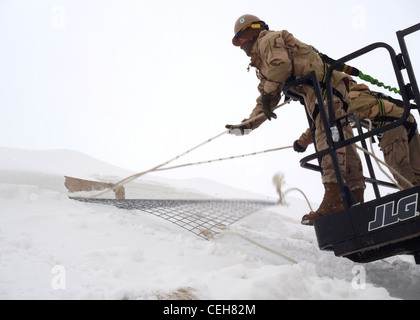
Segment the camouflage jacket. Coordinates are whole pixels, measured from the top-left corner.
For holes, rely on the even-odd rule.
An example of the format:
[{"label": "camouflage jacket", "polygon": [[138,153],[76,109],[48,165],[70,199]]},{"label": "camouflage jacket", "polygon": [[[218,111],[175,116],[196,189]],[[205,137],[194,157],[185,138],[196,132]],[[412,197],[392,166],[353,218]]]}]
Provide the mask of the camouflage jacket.
[{"label": "camouflage jacket", "polygon": [[[252,49],[250,66],[257,68],[257,76],[260,81],[258,87],[259,93],[265,92],[276,96],[278,98],[272,101],[272,108],[276,106],[280,100],[282,90],[285,84],[290,77],[302,77],[307,75],[312,71],[316,71],[319,81],[322,81],[324,74],[324,63],[312,47],[300,41],[287,31],[262,31]],[[305,100],[309,113],[312,114],[315,107],[316,100],[314,92],[311,88],[304,86],[293,89],[293,92],[302,96]],[[347,76],[343,73],[334,71],[332,79],[332,84],[335,88],[341,80],[347,81]],[[251,118],[263,112],[260,95],[256,100],[257,104],[249,118]],[[248,124],[248,129],[254,129],[261,125],[267,118],[263,117]]]}]

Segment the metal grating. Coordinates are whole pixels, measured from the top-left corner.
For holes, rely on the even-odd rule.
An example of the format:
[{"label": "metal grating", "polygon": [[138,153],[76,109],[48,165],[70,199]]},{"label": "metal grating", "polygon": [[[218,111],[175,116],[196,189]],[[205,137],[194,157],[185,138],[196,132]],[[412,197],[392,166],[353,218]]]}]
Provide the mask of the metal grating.
[{"label": "metal grating", "polygon": [[228,227],[228,226],[250,214],[254,213],[265,207],[275,205],[275,203],[270,201],[218,199],[192,200],[162,200],[140,199],[127,199],[123,200],[113,199],[95,199],[75,198],[73,199],[85,202],[116,206],[118,208],[129,210],[138,210],[149,213],[162,218],[175,224],[207,240]]}]

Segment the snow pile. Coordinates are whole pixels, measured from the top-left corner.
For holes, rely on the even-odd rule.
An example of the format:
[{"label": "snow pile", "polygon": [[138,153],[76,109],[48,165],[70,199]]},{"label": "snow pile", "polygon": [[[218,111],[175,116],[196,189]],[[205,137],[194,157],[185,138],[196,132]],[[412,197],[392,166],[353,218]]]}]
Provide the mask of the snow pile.
[{"label": "snow pile", "polygon": [[[140,211],[135,212],[97,204],[87,204],[69,199],[64,186],[64,175],[109,182],[121,179],[133,173],[106,164],[77,152],[61,150],[49,151],[34,151],[0,148],[0,299],[391,299],[395,298],[420,299],[420,270],[409,257],[397,257],[364,265],[357,265],[346,259],[336,257],[331,253],[318,250],[316,238],[312,228],[300,225],[300,218],[308,209],[304,200],[288,197],[288,206],[273,206],[251,215],[236,223],[209,242],[167,221]],[[249,193],[205,180],[179,181],[147,176],[131,183],[127,188],[127,195],[132,198],[161,197],[183,198],[236,197],[250,198]],[[264,196],[253,195],[254,200]],[[252,239],[254,244],[243,238]]]}]

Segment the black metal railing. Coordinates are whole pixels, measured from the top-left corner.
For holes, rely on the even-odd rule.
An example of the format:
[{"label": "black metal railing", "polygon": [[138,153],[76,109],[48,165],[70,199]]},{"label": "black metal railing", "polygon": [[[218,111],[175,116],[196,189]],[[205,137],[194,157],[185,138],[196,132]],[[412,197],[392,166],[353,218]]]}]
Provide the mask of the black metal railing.
[{"label": "black metal railing", "polygon": [[[346,56],[337,60],[331,64],[327,71],[325,85],[326,94],[328,105],[325,105],[320,84],[315,70],[306,76],[287,83],[284,88],[285,95],[296,99],[296,94],[292,93],[294,87],[301,86],[305,86],[310,87],[314,90],[319,110],[319,114],[322,118],[326,134],[328,148],[321,151],[317,150],[316,142],[314,142],[316,152],[313,154],[304,158],[300,162],[302,167],[308,169],[322,172],[320,163],[323,156],[330,155],[332,158],[333,166],[336,174],[345,210],[355,204],[354,198],[345,183],[339,167],[338,159],[336,150],[353,144],[357,142],[361,143],[363,148],[367,149],[366,139],[379,135],[389,130],[396,128],[406,122],[411,110],[410,104],[410,100],[414,98],[417,103],[420,101],[420,96],[418,87],[414,72],[404,38],[406,36],[420,30],[420,23],[405,30],[397,32],[397,35],[402,52],[401,54],[397,55],[393,48],[387,44],[380,42],[369,45]],[[388,51],[390,60],[399,86],[404,106],[403,115],[398,120],[380,127],[375,128],[370,131],[364,132],[361,121],[356,114],[350,114],[337,120],[333,111],[333,90],[331,82],[333,71],[337,69],[342,64],[371,52],[377,49],[384,49]],[[368,169],[369,175],[365,180],[373,185],[376,198],[381,197],[378,185],[392,187],[393,185],[388,182],[382,181],[376,178],[374,169],[369,155],[365,153],[365,158]],[[355,123],[358,135],[345,140],[343,132],[343,125],[350,122]],[[406,68],[410,83],[405,85],[402,71]],[[339,134],[340,139],[333,139],[332,130],[337,130]],[[306,109],[309,125],[312,128],[312,119],[308,112],[307,107]],[[318,160],[318,165],[308,163],[316,159]],[[300,99],[301,103],[304,103],[304,99]],[[420,107],[416,106],[418,110],[420,114]]]}]

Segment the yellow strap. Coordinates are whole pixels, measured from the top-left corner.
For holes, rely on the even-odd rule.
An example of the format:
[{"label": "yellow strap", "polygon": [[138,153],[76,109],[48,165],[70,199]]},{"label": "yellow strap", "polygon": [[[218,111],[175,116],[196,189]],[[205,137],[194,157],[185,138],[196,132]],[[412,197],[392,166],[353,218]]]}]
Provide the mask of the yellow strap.
[{"label": "yellow strap", "polygon": [[243,31],[247,29],[248,28],[256,28],[254,29],[259,28],[261,28],[261,24],[256,24],[250,23],[252,24],[249,24],[243,27],[240,31]]},{"label": "yellow strap", "polygon": [[251,24],[251,26],[249,27],[254,28],[261,28],[261,24]]},{"label": "yellow strap", "polygon": [[[378,102],[379,112],[379,113],[381,117],[385,117],[387,114],[386,115],[386,110],[384,104],[382,100],[378,98],[376,98],[377,102]],[[381,127],[385,125],[385,121],[383,120],[379,122],[379,126],[381,126]]]}]

